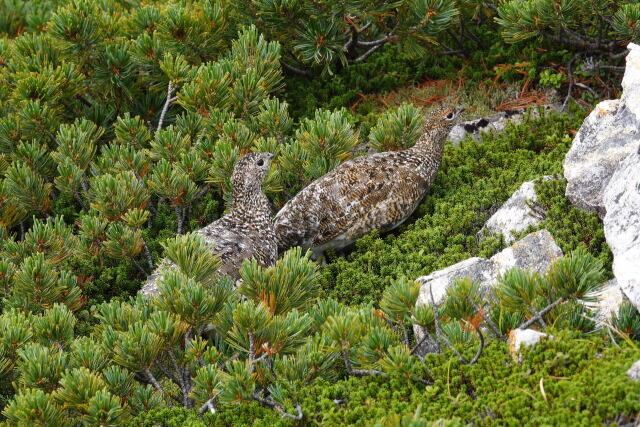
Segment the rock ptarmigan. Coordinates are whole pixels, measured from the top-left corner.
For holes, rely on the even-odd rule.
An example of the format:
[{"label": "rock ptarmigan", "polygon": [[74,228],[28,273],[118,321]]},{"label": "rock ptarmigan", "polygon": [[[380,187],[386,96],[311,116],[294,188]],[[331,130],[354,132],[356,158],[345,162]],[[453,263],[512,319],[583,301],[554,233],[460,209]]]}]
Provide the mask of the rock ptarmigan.
[{"label": "rock ptarmigan", "polygon": [[381,152],[355,158],[342,164],[310,184],[282,207],[275,217],[275,230],[279,252],[294,246],[310,248],[318,258],[329,248],[340,249],[350,244],[356,239],[373,230],[389,231],[403,223],[414,211],[432,183],[439,168],[447,136],[463,108],[442,107],[435,110],[427,117],[423,126],[423,135],[413,147],[402,151]]},{"label": "rock ptarmigan", "polygon": [[[254,258],[261,266],[270,266],[275,263],[277,256],[277,246],[269,201],[262,191],[261,186],[264,179],[267,174],[273,154],[262,152],[255,152],[244,155],[236,164],[231,178],[233,189],[233,199],[231,211],[222,217],[196,232],[204,237],[208,247],[220,258],[221,266],[218,273],[237,279],[239,278],[239,270],[244,260]],[[154,295],[157,291],[157,282],[163,269],[175,264],[165,258],[154,273],[150,275],[140,292],[145,295]]]}]

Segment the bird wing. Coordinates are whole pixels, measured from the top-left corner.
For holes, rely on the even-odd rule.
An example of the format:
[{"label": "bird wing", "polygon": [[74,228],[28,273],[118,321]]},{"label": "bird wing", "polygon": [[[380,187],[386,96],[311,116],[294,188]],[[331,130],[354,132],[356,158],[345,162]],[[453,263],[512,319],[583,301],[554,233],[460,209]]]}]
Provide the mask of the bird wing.
[{"label": "bird wing", "polygon": [[374,229],[388,230],[412,213],[420,199],[424,182],[413,166],[403,167],[398,165],[399,156],[395,153],[380,153],[380,155],[368,156],[359,161],[354,161],[337,170],[334,175],[324,180],[325,198],[319,217],[317,232],[313,240],[313,246],[319,246],[344,234],[348,238],[356,238]]},{"label": "bird wing", "polygon": [[198,233],[203,235],[212,251],[220,258],[222,264],[220,269],[220,273],[237,278],[239,269],[244,259],[255,257],[256,248],[255,243],[257,240],[253,233],[247,231],[237,225],[227,217],[224,217],[219,220],[200,230]]}]

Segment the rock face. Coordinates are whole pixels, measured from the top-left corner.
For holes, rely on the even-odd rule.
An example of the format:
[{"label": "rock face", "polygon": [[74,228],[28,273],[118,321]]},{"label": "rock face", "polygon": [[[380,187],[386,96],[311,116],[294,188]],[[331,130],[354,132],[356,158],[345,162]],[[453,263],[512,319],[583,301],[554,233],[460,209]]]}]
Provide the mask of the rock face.
[{"label": "rock face", "polygon": [[568,182],[566,196],[579,208],[595,211],[603,219],[606,239],[614,255],[613,270],[619,285],[635,306],[640,309],[640,105],[640,46],[631,43],[628,47],[630,52],[627,56],[627,65],[622,83],[623,93],[620,99],[601,102],[587,118],[576,136],[564,162],[564,174]]},{"label": "rock face", "polygon": [[488,259],[476,257],[468,259],[442,270],[434,272],[427,276],[421,277],[415,280],[422,284],[417,305],[430,304],[431,300],[429,288],[432,287],[434,300],[438,302],[445,296],[446,290],[456,279],[468,276],[480,283],[482,288],[487,288],[496,283],[499,276],[514,267],[534,270],[540,272],[545,272],[554,260],[564,255],[555,242],[551,234],[546,229],[530,234],[521,240]]},{"label": "rock face", "polygon": [[605,191],[604,202],[607,211],[604,221],[605,237],[614,255],[613,272],[620,286],[629,299],[640,309],[640,155],[636,152],[626,158],[612,177]]},{"label": "rock face", "polygon": [[[535,190],[535,181],[529,181],[522,184],[520,188],[504,203],[500,209],[493,214],[485,224],[480,234],[493,233],[498,233],[503,235],[504,239],[507,244],[511,243],[516,238],[512,234],[524,231],[530,226],[538,225],[542,221],[544,216],[544,212],[539,212],[533,209],[530,204],[537,201],[537,196]],[[548,180],[554,178],[550,176],[545,176],[541,180]]]},{"label": "rock face", "polygon": [[[523,121],[527,114],[527,109],[512,110],[502,111],[487,117],[464,122],[457,124],[451,131],[448,137],[456,146],[459,142],[467,136],[470,136],[475,139],[479,139],[482,132],[491,131],[496,132],[500,132],[504,130],[508,123],[519,123]],[[559,110],[560,106],[553,104],[541,106],[544,111]],[[532,108],[530,114],[534,117],[538,116],[539,112],[537,108]]]},{"label": "rock face", "polygon": [[627,372],[627,375],[630,380],[635,381],[640,381],[640,359],[633,364]]}]

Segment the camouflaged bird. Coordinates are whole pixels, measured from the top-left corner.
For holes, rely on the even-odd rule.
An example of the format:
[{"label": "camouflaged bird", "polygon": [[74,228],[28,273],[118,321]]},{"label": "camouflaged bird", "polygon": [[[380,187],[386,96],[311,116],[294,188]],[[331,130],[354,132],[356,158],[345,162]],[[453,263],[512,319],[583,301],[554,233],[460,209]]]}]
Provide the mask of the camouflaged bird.
[{"label": "camouflaged bird", "polygon": [[340,165],[306,187],[285,205],[275,216],[275,229],[279,252],[295,246],[312,249],[317,258],[328,248],[340,249],[350,244],[356,239],[373,230],[389,231],[403,223],[414,211],[432,183],[440,166],[445,140],[463,108],[447,108],[436,109],[426,118],[422,136],[415,145],[407,150],[377,153],[355,158]]},{"label": "camouflaged bird", "polygon": [[[277,248],[272,217],[272,213],[269,201],[262,191],[261,185],[268,172],[270,160],[274,157],[271,153],[258,152],[247,154],[236,163],[231,179],[233,190],[233,199],[231,211],[217,220],[196,232],[204,237],[208,247],[220,258],[221,266],[218,273],[237,279],[239,278],[239,270],[244,260],[254,258],[261,266],[270,266],[275,263],[277,256]],[[142,290],[142,294],[154,294],[157,289],[157,281],[162,269],[173,264],[169,260],[165,259],[158,268],[148,279]]]}]

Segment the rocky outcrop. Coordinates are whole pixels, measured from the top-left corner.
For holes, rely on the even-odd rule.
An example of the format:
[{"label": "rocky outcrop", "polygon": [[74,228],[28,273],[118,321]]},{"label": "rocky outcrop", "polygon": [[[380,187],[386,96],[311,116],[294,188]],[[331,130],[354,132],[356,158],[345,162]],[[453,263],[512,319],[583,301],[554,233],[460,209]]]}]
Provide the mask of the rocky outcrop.
[{"label": "rocky outcrop", "polygon": [[586,119],[576,136],[564,162],[564,175],[568,182],[566,194],[573,204],[580,208],[597,212],[603,220],[606,239],[614,255],[613,270],[619,285],[634,305],[640,309],[640,86],[640,46],[630,43],[627,64],[622,84],[623,93],[620,99],[601,102]]},{"label": "rocky outcrop", "polygon": [[415,280],[422,284],[417,304],[430,304],[431,299],[429,289],[432,288],[434,300],[438,302],[444,298],[447,289],[455,279],[468,277],[480,283],[482,288],[487,289],[497,282],[500,275],[514,267],[542,272],[546,271],[554,260],[564,255],[551,235],[546,229],[531,234],[488,259],[476,257],[469,259]]},{"label": "rocky outcrop", "polygon": [[613,272],[622,290],[638,309],[640,309],[640,154],[632,153],[622,163],[611,179],[605,191],[604,202],[607,212],[603,222],[606,239],[614,255]]},{"label": "rocky outcrop", "polygon": [[[537,197],[535,190],[535,185],[536,181],[529,181],[522,184],[520,188],[490,217],[479,234],[502,234],[506,243],[509,244],[515,240],[514,234],[525,230],[530,226],[537,226],[544,218],[544,212],[534,208]],[[542,178],[543,182],[554,178],[550,176],[546,176]]]},{"label": "rocky outcrop", "polygon": [[525,109],[510,110],[504,111],[485,117],[460,123],[455,126],[451,131],[448,137],[454,145],[458,145],[465,137],[470,136],[476,140],[480,138],[482,132],[502,132],[510,122],[516,124],[521,122],[530,114],[532,118],[540,116],[540,111],[545,112],[555,110],[559,110],[561,106],[554,104],[547,105]]}]

